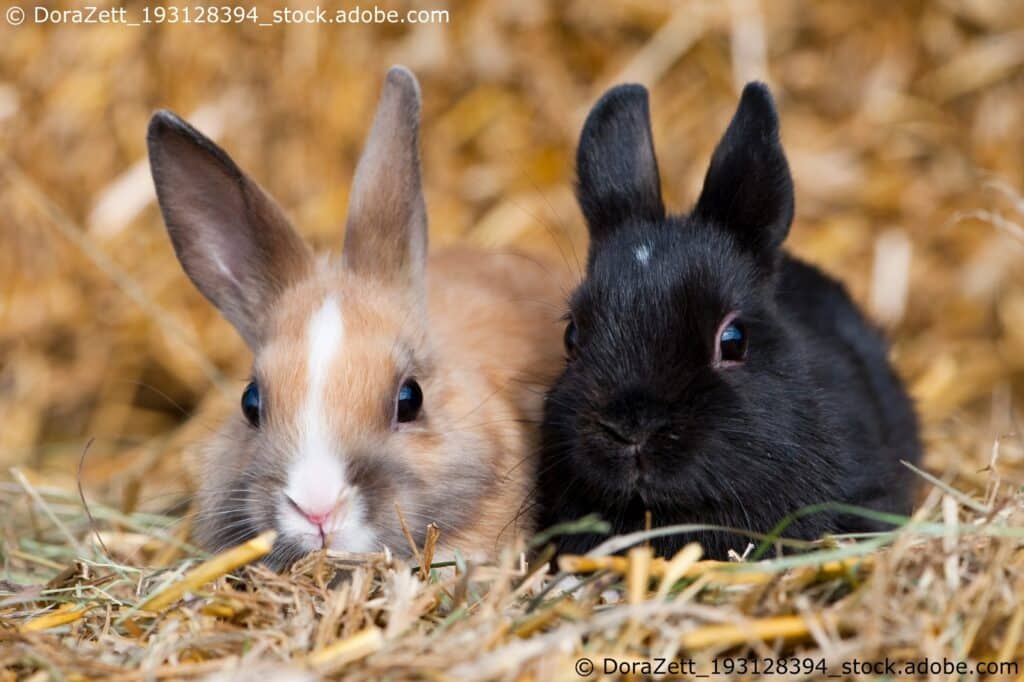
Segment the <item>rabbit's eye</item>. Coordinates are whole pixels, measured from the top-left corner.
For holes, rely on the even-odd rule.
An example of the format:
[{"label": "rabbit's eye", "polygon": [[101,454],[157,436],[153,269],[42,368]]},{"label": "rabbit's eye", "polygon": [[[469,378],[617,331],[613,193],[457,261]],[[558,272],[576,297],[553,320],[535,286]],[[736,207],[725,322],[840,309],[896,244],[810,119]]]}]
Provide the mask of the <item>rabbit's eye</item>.
[{"label": "rabbit's eye", "polygon": [[578,331],[575,322],[570,320],[565,329],[563,341],[567,352],[571,355],[573,354],[576,348],[578,337]]},{"label": "rabbit's eye", "polygon": [[408,379],[401,386],[398,394],[397,405],[397,421],[401,423],[409,422],[414,420],[418,417],[423,401],[423,396],[422,391],[418,383],[413,379]]},{"label": "rabbit's eye", "polygon": [[258,384],[254,381],[248,384],[243,393],[241,401],[241,405],[244,416],[253,427],[258,428],[260,423],[261,401]]},{"label": "rabbit's eye", "polygon": [[719,367],[735,365],[744,362],[747,351],[747,333],[742,323],[733,316],[726,319],[720,328],[718,344],[715,355],[715,365]]}]

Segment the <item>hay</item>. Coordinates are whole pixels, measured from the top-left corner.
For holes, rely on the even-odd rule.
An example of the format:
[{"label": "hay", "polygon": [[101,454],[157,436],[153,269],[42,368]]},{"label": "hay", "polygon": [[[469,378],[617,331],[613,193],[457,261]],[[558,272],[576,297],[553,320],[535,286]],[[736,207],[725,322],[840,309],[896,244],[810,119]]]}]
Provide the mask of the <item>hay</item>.
[{"label": "hay", "polygon": [[[0,484],[0,678],[224,679],[281,679],[348,678],[574,679],[577,658],[639,663],[653,656],[693,658],[698,671],[740,674],[720,654],[824,656],[835,674],[844,661],[893,659],[1024,660],[1024,458],[1019,400],[1024,374],[1024,6],[999,0],[924,3],[688,2],[451,1],[449,26],[274,27],[186,26],[0,27],[0,470],[11,473]],[[695,199],[710,151],[734,108],[738,84],[767,77],[779,99],[785,143],[797,185],[797,220],[789,243],[795,252],[837,274],[891,334],[894,359],[916,397],[927,441],[921,504],[910,525],[897,534],[829,540],[804,555],[761,561],[705,562],[694,548],[661,560],[644,551],[562,560],[576,580],[557,579],[512,548],[491,564],[434,565],[432,544],[409,566],[389,556],[311,555],[283,576],[239,562],[261,551],[208,558],[188,543],[190,444],[200,441],[236,403],[249,367],[239,339],[185,280],[165,238],[145,172],[143,130],[153,108],[167,105],[197,122],[275,195],[318,248],[337,247],[353,168],[386,66],[406,62],[423,81],[425,180],[434,248],[457,242],[549,251],[577,264],[587,245],[571,192],[572,156],[582,117],[603,88],[626,78],[647,83],[667,201],[682,209]]]},{"label": "hay", "polygon": [[[80,557],[54,528],[22,544],[30,550],[8,555],[8,595],[0,603],[8,627],[0,631],[0,664],[21,675],[49,667],[87,677],[119,675],[181,679],[245,671],[269,661],[281,666],[267,675],[330,674],[346,679],[426,677],[477,679],[571,674],[577,659],[641,661],[657,656],[692,659],[698,670],[714,671],[715,656],[742,652],[826,660],[836,674],[844,661],[893,657],[1010,662],[1024,657],[1024,570],[1024,504],[1019,493],[992,497],[981,514],[935,486],[908,528],[861,543],[839,542],[807,554],[760,562],[699,561],[694,545],[667,562],[640,545],[625,556],[562,559],[561,567],[587,577],[573,581],[526,567],[512,550],[494,565],[435,566],[422,578],[419,568],[384,555],[312,554],[281,576],[254,564],[231,574],[232,568],[269,550],[268,538],[263,537],[192,567],[192,558],[165,569],[142,569],[160,550],[159,542],[144,550],[133,544],[130,563],[103,554],[97,541]],[[43,515],[57,518],[69,531],[89,537],[89,526],[67,493],[42,486],[36,490]],[[19,485],[0,488],[4,500],[24,497]],[[139,517],[135,522],[158,529],[170,519]],[[110,511],[101,507],[92,511],[101,519]]]}]

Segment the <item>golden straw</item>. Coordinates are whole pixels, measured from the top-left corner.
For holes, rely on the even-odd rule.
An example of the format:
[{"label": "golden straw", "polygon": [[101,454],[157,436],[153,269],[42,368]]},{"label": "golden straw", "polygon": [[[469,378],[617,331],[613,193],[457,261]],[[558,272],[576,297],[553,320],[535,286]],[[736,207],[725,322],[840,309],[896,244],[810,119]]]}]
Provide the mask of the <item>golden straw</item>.
[{"label": "golden straw", "polygon": [[74,622],[80,619],[90,610],[99,605],[93,601],[83,605],[79,604],[66,604],[54,611],[35,618],[23,624],[20,629],[23,632],[38,632]]},{"label": "golden straw", "polygon": [[[769,570],[759,571],[756,564],[742,564],[712,560],[694,561],[693,549],[680,559],[680,563],[690,565],[680,572],[680,566],[659,557],[652,560],[649,567],[649,576],[662,578],[671,574],[673,583],[683,578],[691,578],[708,575],[713,582],[732,585],[753,585],[769,583],[776,578],[776,573]],[[620,556],[592,557],[567,555],[559,558],[559,570],[574,573],[591,573],[604,570],[628,576],[630,568],[629,558]],[[848,571],[860,567],[869,568],[874,564],[871,555],[827,562],[819,566],[810,566],[799,569],[801,575],[827,579],[842,576]],[[735,570],[742,565],[745,570]]]},{"label": "golden straw", "polygon": [[667,596],[674,584],[687,574],[696,565],[703,553],[702,547],[697,543],[690,543],[685,546],[669,561],[665,563],[661,576],[661,582],[657,591],[657,598],[663,598]]},{"label": "golden straw", "polygon": [[[805,617],[798,615],[789,615],[749,621],[740,625],[726,624],[716,624],[699,627],[684,634],[681,638],[681,646],[688,650],[697,650],[707,647],[726,648],[756,640],[767,641],[781,639],[791,642],[809,637],[810,632]],[[821,614],[820,616],[827,625],[833,626],[837,623],[834,614]]]},{"label": "golden straw", "polygon": [[333,643],[311,654],[308,658],[308,663],[320,672],[336,669],[346,664],[366,657],[377,651],[383,646],[384,640],[383,632],[380,628],[371,625],[363,630],[347,638]]},{"label": "golden straw", "polygon": [[194,590],[236,569],[264,556],[270,552],[277,535],[276,531],[270,530],[246,542],[209,559],[187,573],[177,582],[170,585],[145,600],[140,606],[140,610],[159,611],[174,602],[187,592]]}]

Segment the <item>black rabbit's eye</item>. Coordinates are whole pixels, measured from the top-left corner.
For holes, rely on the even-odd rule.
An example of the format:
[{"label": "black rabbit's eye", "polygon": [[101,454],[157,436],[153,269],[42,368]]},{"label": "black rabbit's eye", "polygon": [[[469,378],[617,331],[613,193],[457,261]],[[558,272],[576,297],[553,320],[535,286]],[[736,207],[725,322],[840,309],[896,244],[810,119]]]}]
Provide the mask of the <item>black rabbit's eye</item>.
[{"label": "black rabbit's eye", "polygon": [[575,322],[570,321],[565,328],[564,337],[564,344],[568,353],[572,354],[576,349],[578,333]]},{"label": "black rabbit's eye", "polygon": [[419,414],[422,405],[423,399],[422,391],[418,383],[413,379],[409,379],[404,382],[400,388],[397,401],[397,421],[401,423],[409,422],[415,420]]},{"label": "black rabbit's eye", "polygon": [[747,336],[743,325],[737,320],[732,320],[723,326],[719,339],[719,349],[718,358],[719,362],[732,363],[740,363],[745,359],[747,348]]},{"label": "black rabbit's eye", "polygon": [[260,423],[261,401],[258,385],[254,381],[249,383],[243,393],[241,401],[242,410],[244,415],[248,421],[253,427],[258,428]]}]

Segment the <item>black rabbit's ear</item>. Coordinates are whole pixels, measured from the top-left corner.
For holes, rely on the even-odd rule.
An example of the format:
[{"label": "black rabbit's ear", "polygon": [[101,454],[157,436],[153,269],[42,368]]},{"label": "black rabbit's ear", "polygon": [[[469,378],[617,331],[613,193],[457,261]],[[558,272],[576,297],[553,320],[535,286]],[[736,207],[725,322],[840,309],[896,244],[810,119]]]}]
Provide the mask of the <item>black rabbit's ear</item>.
[{"label": "black rabbit's ear", "polygon": [[751,82],[744,89],[736,113],[714,152],[694,214],[697,219],[705,220],[731,232],[742,247],[752,252],[758,260],[770,266],[774,263],[779,247],[788,233],[794,212],[793,186],[787,161],[779,139],[778,118],[770,91],[763,83]]},{"label": "black rabbit's ear", "polygon": [[664,217],[665,212],[661,197],[660,180],[651,132],[647,90],[641,85],[620,85],[606,92],[590,112],[583,128],[576,158],[578,181],[577,196],[592,237],[598,237],[631,219],[658,220]]}]

